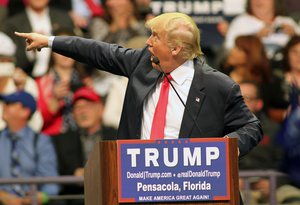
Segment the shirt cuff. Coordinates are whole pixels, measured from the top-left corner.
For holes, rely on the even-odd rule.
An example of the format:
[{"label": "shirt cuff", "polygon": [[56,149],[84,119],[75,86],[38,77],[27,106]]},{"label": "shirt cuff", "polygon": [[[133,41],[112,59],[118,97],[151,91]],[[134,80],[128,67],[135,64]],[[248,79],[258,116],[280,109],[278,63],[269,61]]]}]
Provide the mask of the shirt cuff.
[{"label": "shirt cuff", "polygon": [[50,36],[48,39],[48,47],[51,48],[52,48],[53,42],[55,38],[55,36]]}]

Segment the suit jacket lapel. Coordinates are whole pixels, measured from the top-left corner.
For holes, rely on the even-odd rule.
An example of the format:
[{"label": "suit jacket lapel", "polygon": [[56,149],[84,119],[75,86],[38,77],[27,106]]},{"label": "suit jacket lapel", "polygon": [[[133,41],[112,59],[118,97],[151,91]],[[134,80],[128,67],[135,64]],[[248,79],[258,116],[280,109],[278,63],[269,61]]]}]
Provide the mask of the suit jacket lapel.
[{"label": "suit jacket lapel", "polygon": [[[137,102],[139,106],[142,105],[145,99],[148,94],[153,88],[155,86],[158,79],[161,74],[161,73],[156,70],[147,64],[144,66],[147,67],[149,69],[147,73],[146,71],[146,76],[144,76],[138,79],[139,83],[135,82],[136,87],[137,85],[138,90],[137,95],[138,95]],[[145,73],[140,73],[141,75],[145,75]]]},{"label": "suit jacket lapel", "polygon": [[141,124],[143,108],[143,104],[145,100],[145,99],[151,90],[153,89],[157,82],[161,73],[156,70],[150,65],[147,62],[144,66],[144,69],[149,69],[145,72],[141,72],[137,75],[143,75],[138,77],[138,79],[134,83],[137,88],[136,89],[138,90],[137,95],[136,105],[137,110],[134,110],[136,116],[137,122],[136,126],[138,130],[137,129],[137,133],[139,133],[138,137],[140,136],[141,128]]},{"label": "suit jacket lapel", "polygon": [[30,23],[29,18],[26,12],[24,10],[23,16],[24,14],[23,18],[24,17],[22,22],[20,22],[20,28],[22,31],[23,32],[29,32],[29,33],[33,31],[33,29]]},{"label": "suit jacket lapel", "polygon": [[[195,71],[193,79],[188,96],[186,104],[186,106],[183,117],[179,134],[179,138],[189,138],[192,132],[192,130],[196,129],[198,134],[199,132],[199,138],[202,133],[202,131],[198,129],[196,124],[194,123],[197,121],[197,117],[199,113],[201,106],[203,103],[205,99],[205,93],[201,91],[204,89],[202,68],[203,64],[198,61],[200,60],[194,60],[194,63]],[[198,126],[200,128],[199,123]]]}]

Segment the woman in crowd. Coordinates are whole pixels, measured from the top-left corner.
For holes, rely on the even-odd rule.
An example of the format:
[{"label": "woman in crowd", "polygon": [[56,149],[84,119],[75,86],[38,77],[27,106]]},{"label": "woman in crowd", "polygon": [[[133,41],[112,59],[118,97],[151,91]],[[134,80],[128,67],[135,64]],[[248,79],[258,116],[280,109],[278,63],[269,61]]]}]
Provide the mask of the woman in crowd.
[{"label": "woman in crowd", "polygon": [[[140,18],[138,9],[137,4],[135,0],[104,0],[103,3],[103,7],[105,10],[105,16],[101,18],[94,19],[90,26],[90,32],[91,38],[103,41],[110,43],[116,43],[122,46],[126,46],[127,42],[131,39],[140,36],[148,36],[149,32],[148,29],[146,29],[144,20]],[[92,79],[95,90],[99,94],[105,98],[109,91],[112,86],[112,82],[115,80],[115,76],[106,72],[96,70],[92,74]]]},{"label": "woman in crowd", "polygon": [[290,85],[294,84],[295,85],[300,89],[300,36],[297,35],[292,38],[291,39],[288,43],[285,49],[284,56],[284,69],[286,70],[285,75],[286,82]]},{"label": "woman in crowd", "polygon": [[105,15],[103,19],[96,22],[91,27],[90,33],[92,38],[104,41],[111,43],[116,43],[124,46],[127,41],[131,38],[137,36],[143,35],[147,35],[148,31],[145,27],[143,20],[139,20],[139,14],[137,6],[135,0],[106,0],[102,3],[105,10]]},{"label": "woman in crowd", "polygon": [[284,81],[276,75],[273,74],[272,70],[263,45],[259,38],[253,35],[249,35],[247,36],[240,36],[236,38],[235,42],[235,46],[230,50],[226,60],[224,64],[224,72],[228,74],[232,79],[238,83],[245,81],[251,81],[256,82],[259,86],[262,92],[262,96],[264,103],[264,110],[271,119],[279,123],[282,121],[282,116],[279,120],[277,115],[277,110],[285,110],[288,105],[287,95],[287,91],[284,85]]},{"label": "woman in crowd", "polygon": [[283,15],[282,8],[278,0],[248,0],[247,3],[246,12],[236,17],[230,24],[226,37],[225,41],[225,45],[226,49],[230,49],[234,46],[234,42],[236,37],[242,35],[250,35],[248,34],[257,35],[261,39],[266,48],[268,58],[273,58],[274,53],[281,48],[285,46],[290,37],[296,34],[300,34],[300,29],[296,22],[290,17]]},{"label": "woman in crowd", "polygon": [[253,81],[259,84],[270,81],[271,75],[269,63],[265,53],[264,47],[259,38],[253,35],[247,35],[245,36],[240,36],[236,38],[234,47],[230,50],[225,62],[224,68],[224,72],[228,74],[232,79],[238,83],[245,81]]},{"label": "woman in crowd", "polygon": [[[42,114],[44,121],[44,125],[42,131],[44,133],[51,136],[57,135],[65,132],[70,129],[71,130],[77,128],[71,113],[72,109],[71,104],[73,93],[78,88],[82,85],[79,74],[78,70],[75,68],[76,64],[74,60],[70,58],[65,57],[56,53],[52,53],[50,65],[47,74],[41,77],[36,79],[38,86],[39,90],[38,107]],[[61,31],[57,31],[57,35],[71,35],[72,33],[68,31],[59,30]]]}]

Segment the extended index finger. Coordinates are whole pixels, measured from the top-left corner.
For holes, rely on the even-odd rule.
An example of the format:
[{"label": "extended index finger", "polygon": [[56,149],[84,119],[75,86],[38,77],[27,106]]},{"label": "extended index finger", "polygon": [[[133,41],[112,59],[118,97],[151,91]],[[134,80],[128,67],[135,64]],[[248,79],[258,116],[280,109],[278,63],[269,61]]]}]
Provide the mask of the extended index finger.
[{"label": "extended index finger", "polygon": [[30,35],[31,34],[27,33],[13,32],[16,33],[14,34],[20,37],[27,38],[31,37],[30,36]]}]

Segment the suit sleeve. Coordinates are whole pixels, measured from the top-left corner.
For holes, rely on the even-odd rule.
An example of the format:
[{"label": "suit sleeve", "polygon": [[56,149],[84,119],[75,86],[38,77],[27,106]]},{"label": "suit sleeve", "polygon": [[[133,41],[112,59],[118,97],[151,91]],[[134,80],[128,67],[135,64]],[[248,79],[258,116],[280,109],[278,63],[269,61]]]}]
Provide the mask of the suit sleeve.
[{"label": "suit sleeve", "polygon": [[99,41],[77,37],[68,37],[56,36],[53,42],[52,50],[57,53],[70,57],[80,62],[87,64],[91,66],[111,73],[128,77],[133,73],[138,63],[142,57],[142,53],[147,49],[139,50],[124,48],[115,44],[111,44]]},{"label": "suit sleeve", "polygon": [[225,133],[230,137],[238,137],[238,145],[240,152],[240,157],[245,155],[254,147],[260,142],[263,136],[263,132],[259,120],[250,111],[244,102],[242,95],[241,95],[239,86],[237,84],[233,84],[232,88],[229,94],[226,102],[224,119],[225,123]]}]

